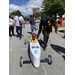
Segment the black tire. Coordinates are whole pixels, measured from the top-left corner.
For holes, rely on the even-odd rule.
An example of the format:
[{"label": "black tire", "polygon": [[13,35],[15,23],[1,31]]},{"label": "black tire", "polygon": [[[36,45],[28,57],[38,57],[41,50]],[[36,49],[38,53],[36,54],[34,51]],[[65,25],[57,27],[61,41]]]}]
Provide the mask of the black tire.
[{"label": "black tire", "polygon": [[52,63],[52,59],[51,55],[48,55],[48,64],[51,65]]},{"label": "black tire", "polygon": [[23,65],[23,57],[20,57],[20,67],[24,66]]}]

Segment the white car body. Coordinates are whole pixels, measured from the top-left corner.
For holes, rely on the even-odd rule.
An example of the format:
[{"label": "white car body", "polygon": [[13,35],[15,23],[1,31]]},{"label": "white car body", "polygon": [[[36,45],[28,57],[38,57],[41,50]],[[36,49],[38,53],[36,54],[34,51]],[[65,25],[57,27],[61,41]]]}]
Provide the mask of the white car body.
[{"label": "white car body", "polygon": [[41,50],[40,46],[38,42],[36,43],[31,43],[30,41],[30,56],[32,63],[34,66],[35,67],[39,67],[40,65],[41,52]]}]

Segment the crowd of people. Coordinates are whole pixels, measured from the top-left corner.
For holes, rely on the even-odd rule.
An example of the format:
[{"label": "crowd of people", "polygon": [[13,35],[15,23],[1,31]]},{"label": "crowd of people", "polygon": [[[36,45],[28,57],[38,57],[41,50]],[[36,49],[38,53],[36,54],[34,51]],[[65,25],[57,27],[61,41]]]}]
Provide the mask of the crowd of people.
[{"label": "crowd of people", "polygon": [[18,36],[21,41],[22,33],[22,25],[24,25],[24,20],[22,16],[21,17],[21,13],[20,10],[17,14],[17,17],[16,15],[13,21],[12,16],[11,14],[9,17],[9,36],[10,38],[13,34],[13,32],[11,36],[11,32],[12,28],[14,33],[14,29],[15,25],[16,27],[17,38]]},{"label": "crowd of people", "polygon": [[[57,33],[57,26],[53,18],[49,17],[48,17],[44,15],[41,16],[41,22],[38,17],[36,20],[35,22],[35,20],[31,14],[30,16],[30,20],[29,21],[31,30],[31,34],[33,34],[34,28],[35,25],[35,30],[38,30],[37,39],[38,39],[41,32],[41,30],[44,37],[43,42],[44,40],[44,50],[46,50],[47,44],[49,37],[50,33],[52,30],[52,24],[55,28],[55,32]],[[15,25],[16,27],[17,38],[18,36],[21,41],[22,36],[22,25],[26,25],[25,24],[25,22],[22,16],[21,17],[21,13],[20,10],[17,14],[17,16],[15,16],[14,20],[12,15],[9,16],[9,37],[14,36],[14,29]],[[11,36],[11,32],[12,30],[12,34]],[[36,24],[34,23],[36,22]],[[26,26],[24,26],[24,27],[25,27]]]},{"label": "crowd of people", "polygon": [[[30,20],[28,21],[26,20],[25,22],[24,20],[22,16],[21,17],[21,12],[19,11],[15,17],[14,19],[12,15],[9,16],[9,37],[15,36],[14,31],[14,27],[16,27],[17,38],[18,36],[21,40],[22,32],[22,25],[25,29],[25,24],[30,24],[28,23],[32,24],[30,26],[31,30],[31,34],[32,34],[34,29],[34,24],[36,26],[35,29],[36,30],[40,29],[39,28],[40,19],[39,21],[38,17],[35,22],[35,20],[32,16],[31,14],[30,16]],[[35,23],[36,21],[36,25]],[[12,34],[11,35],[11,33],[12,33]]]}]

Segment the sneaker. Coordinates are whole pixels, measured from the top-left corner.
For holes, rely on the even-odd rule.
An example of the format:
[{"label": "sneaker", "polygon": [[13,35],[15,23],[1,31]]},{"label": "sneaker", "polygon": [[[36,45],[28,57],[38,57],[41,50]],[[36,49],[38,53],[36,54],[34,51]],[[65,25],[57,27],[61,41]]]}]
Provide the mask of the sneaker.
[{"label": "sneaker", "polygon": [[47,48],[47,43],[46,46]]},{"label": "sneaker", "polygon": [[46,48],[44,46],[43,50],[46,51]]},{"label": "sneaker", "polygon": [[9,37],[9,40],[11,40],[11,37]]},{"label": "sneaker", "polygon": [[15,34],[11,34],[14,36],[15,36]]},{"label": "sneaker", "polygon": [[16,36],[19,37],[19,35]]}]

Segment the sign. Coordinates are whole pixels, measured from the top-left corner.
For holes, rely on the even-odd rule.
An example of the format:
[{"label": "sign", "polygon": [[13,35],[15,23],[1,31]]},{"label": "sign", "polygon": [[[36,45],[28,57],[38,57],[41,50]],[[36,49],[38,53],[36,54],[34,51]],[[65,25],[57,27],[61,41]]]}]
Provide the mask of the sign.
[{"label": "sign", "polygon": [[38,51],[36,50],[34,50],[34,54],[38,54]]},{"label": "sign", "polygon": [[37,58],[39,57],[41,52],[39,43],[38,42],[36,43],[31,43],[30,41],[30,50],[32,55]]},{"label": "sign", "polygon": [[34,48],[39,48],[39,46],[32,46],[32,50]]}]

